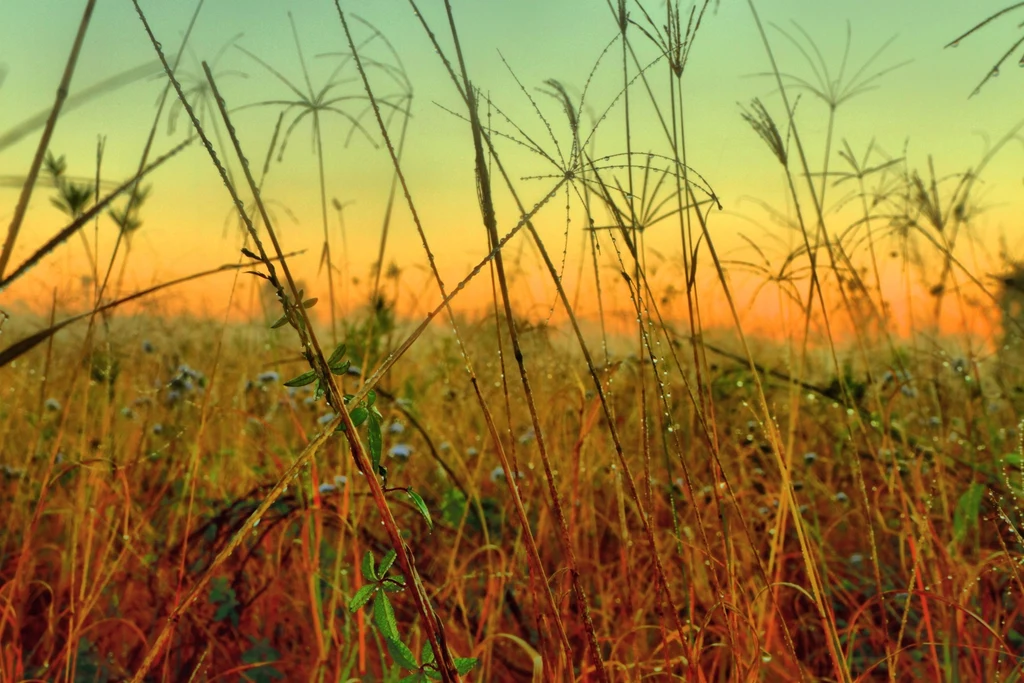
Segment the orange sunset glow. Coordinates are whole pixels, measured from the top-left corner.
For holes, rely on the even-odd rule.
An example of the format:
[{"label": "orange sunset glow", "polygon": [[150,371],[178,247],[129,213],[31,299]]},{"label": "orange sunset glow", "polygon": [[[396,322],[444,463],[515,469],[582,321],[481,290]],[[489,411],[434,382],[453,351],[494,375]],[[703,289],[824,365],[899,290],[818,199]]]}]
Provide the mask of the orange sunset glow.
[{"label": "orange sunset glow", "polygon": [[[925,173],[930,158],[947,191],[955,175],[970,172],[1012,124],[1002,81],[989,84],[983,97],[966,98],[976,83],[978,54],[947,50],[925,60],[914,56],[917,33],[898,39],[901,17],[894,14],[890,33],[851,26],[848,70],[863,64],[868,71],[850,75],[850,84],[866,87],[836,111],[833,152],[874,153],[870,163],[902,158],[906,173]],[[688,108],[688,162],[723,206],[708,213],[708,229],[723,260],[776,263],[798,245],[797,233],[781,228],[776,212],[794,217],[780,169],[740,115],[751,97],[770,98],[773,88],[757,50],[727,25],[734,8],[723,7],[701,37],[704,52],[694,52]],[[440,299],[401,188],[387,212],[393,169],[381,142],[370,132],[363,104],[325,114],[323,128],[328,234],[333,239],[339,289],[336,306],[359,306],[366,299],[385,221],[389,227],[384,264],[395,264],[404,274],[398,293],[400,311],[415,317]],[[592,45],[572,45],[573,53],[592,55],[574,71],[565,60],[550,60],[547,72],[512,42],[491,53],[481,47],[479,86],[492,101],[484,112],[507,147],[505,161],[528,207],[557,183],[557,168],[524,147],[534,144],[546,154],[566,154],[572,137],[549,87],[531,78],[557,78],[578,95],[587,86],[580,136],[589,139],[589,151],[625,189],[620,153],[624,122],[610,106],[626,94],[611,68],[602,68],[599,30]],[[105,219],[81,233],[101,262],[112,259],[121,275],[121,293],[236,261],[243,234],[206,151],[193,144],[153,176],[154,189],[140,214],[144,227],[114,251],[117,228]],[[410,69],[407,81],[382,80],[383,95],[394,95],[402,83],[413,96],[410,119],[392,127],[407,134],[403,166],[414,205],[445,283],[459,283],[488,251],[469,166],[473,155],[460,138],[466,123],[453,113],[443,74],[382,47],[394,65]],[[85,178],[96,174],[97,139],[104,141],[101,174],[111,186],[134,169],[150,123],[142,113],[159,99],[161,83],[154,77],[125,86],[68,114],[57,129],[52,150],[66,154],[69,174]],[[216,52],[228,106],[239,111],[234,122],[253,168],[261,168],[275,119],[272,110],[296,99],[283,79],[303,78],[295,50],[283,41],[263,56],[252,52],[262,38],[259,32],[233,46],[200,24],[200,35]],[[319,262],[323,230],[311,122],[299,122],[274,153],[263,189],[287,249],[305,251],[294,265],[318,295],[328,286]],[[1012,250],[1019,244],[1014,188],[1019,187],[1013,148],[988,159],[972,197],[977,213],[961,241],[971,269],[983,274],[1001,272],[1000,239]],[[534,218],[541,234],[572,290],[580,289],[584,316],[595,294],[585,227],[578,186],[556,194]],[[90,269],[84,239],[77,236],[2,296],[40,312],[50,305],[55,287],[69,307]],[[236,280],[221,274],[164,294],[160,309],[166,313],[222,314]],[[765,331],[775,330],[776,296],[762,288],[767,274],[729,272],[745,321]],[[645,247],[663,261],[659,285],[681,289],[683,259],[678,227],[671,218],[645,231]],[[45,107],[48,90],[29,89],[29,72],[10,56],[2,115],[8,129],[27,113]],[[528,272],[543,270],[524,233],[507,246],[524,271],[517,297],[522,305],[545,317],[554,290]],[[62,219],[39,187],[16,243],[11,263],[25,259],[48,238]],[[303,21],[316,22],[316,14],[294,19],[306,42],[303,55],[314,80],[329,75],[324,67],[340,36],[310,32]],[[793,88],[810,122],[804,133],[808,156],[820,155],[827,110],[813,93]],[[656,153],[662,137],[653,110],[640,103],[630,131],[637,154]],[[905,277],[886,276],[885,299],[906,308],[908,286],[924,307],[928,264]],[[859,215],[849,204],[835,212],[853,186],[836,184],[825,204],[827,229],[840,236]],[[190,128],[180,104],[171,100],[155,141],[154,154],[166,149]],[[811,75],[787,30],[777,49],[795,86]],[[492,290],[486,273],[453,303],[466,313],[487,309]],[[86,46],[82,88],[113,74],[115,64]],[[845,26],[808,14],[800,30],[827,32],[832,43],[843,44]],[[3,151],[9,171],[25,166],[32,156],[32,134]],[[123,46],[125,64],[141,64],[152,58],[138,29]],[[721,288],[707,258],[697,257],[704,297],[720,296]],[[13,14],[10,45],[48,13]],[[519,219],[513,202],[502,192],[499,200],[499,230],[510,230]],[[884,215],[873,225],[881,251],[900,248]],[[610,273],[622,269],[605,230],[599,265]],[[920,93],[906,107],[927,109],[930,114],[914,123],[898,96],[909,87]],[[716,305],[704,312],[703,325],[732,326],[733,321]],[[51,64],[33,61],[34,82],[60,72],[56,55]],[[202,75],[195,56],[185,57],[186,88]],[[130,11],[100,8],[111,15],[103,27],[134,20]],[[963,324],[963,316],[944,311],[940,328],[953,332]],[[200,113],[220,136],[214,108],[204,101]],[[833,175],[849,172],[843,157],[829,161]],[[575,16],[578,22],[601,22],[601,11]],[[359,93],[347,82],[337,95],[350,99]],[[750,239],[772,250],[760,255],[750,248]],[[594,224],[608,222],[607,211],[596,210]],[[850,255],[860,268],[865,253],[854,248]],[[232,167],[234,153],[225,148],[217,151]],[[394,42],[413,28],[396,25]],[[7,192],[10,219],[17,185]],[[897,315],[896,327],[905,333],[909,322]],[[943,106],[937,109],[927,98],[942,95]],[[628,299],[609,302],[628,311]],[[175,19],[159,17],[169,30]],[[944,93],[933,92],[940,76]],[[605,110],[599,129],[592,123]]]},{"label": "orange sunset glow", "polygon": [[1024,675],[1024,117],[1024,3],[900,0],[4,0],[0,12],[0,682],[342,681],[369,683],[739,681],[746,683],[1020,681]]}]

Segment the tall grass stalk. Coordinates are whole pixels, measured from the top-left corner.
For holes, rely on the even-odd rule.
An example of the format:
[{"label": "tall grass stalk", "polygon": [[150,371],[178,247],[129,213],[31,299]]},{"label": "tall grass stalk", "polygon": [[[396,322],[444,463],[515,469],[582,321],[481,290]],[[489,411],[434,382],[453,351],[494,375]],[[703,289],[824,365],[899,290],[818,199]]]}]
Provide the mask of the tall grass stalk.
[{"label": "tall grass stalk", "polygon": [[[490,410],[482,394],[466,348],[457,327],[454,313],[446,301],[445,306],[456,334],[477,399],[484,413],[487,426],[497,450],[526,540],[529,560],[554,629],[557,633],[566,660],[563,666],[571,668],[571,648],[555,604],[546,574],[540,559],[518,488],[518,471],[512,468],[505,454]],[[435,280],[440,290],[442,297],[446,297],[445,289],[420,221],[401,167],[398,155],[392,143],[358,53],[355,48],[345,15],[336,0],[335,4],[347,38],[368,95],[374,106],[374,112],[386,143],[398,178],[404,192]],[[493,262],[500,272],[501,254],[496,228],[491,243],[494,256]],[[417,8],[413,5],[414,11],[420,16]]]},{"label": "tall grass stalk", "polygon": [[88,0],[79,23],[76,35],[60,82],[58,86],[55,99],[38,144],[14,212],[0,255],[0,279],[2,279],[13,251],[15,243],[27,210],[28,205],[59,117],[62,108],[68,96],[71,82],[77,65],[78,59],[96,4],[96,0]]},{"label": "tall grass stalk", "polygon": [[[309,361],[327,390],[329,403],[339,413],[303,453],[310,458],[337,427],[343,425],[356,467],[363,472],[401,567],[410,582],[414,599],[423,620],[422,624],[445,681],[460,681],[444,637],[444,627],[434,613],[411,556],[397,526],[383,490],[342,398],[342,393],[338,387],[304,309],[300,304],[302,299],[260,196],[257,185],[249,170],[223,101],[217,89],[208,65],[203,66],[250,189],[256,201],[268,235],[281,265],[294,304],[290,304],[282,285],[277,279],[276,270],[255,229],[245,213],[244,205],[237,194],[164,56],[137,1],[132,1],[171,83],[230,192],[234,203],[246,225],[271,280],[275,284],[290,322],[300,336]],[[167,625],[149,651],[143,665],[135,674],[132,683],[138,683],[152,666],[173,630],[173,619]],[[251,528],[259,519],[258,514],[267,510],[284,488],[306,458],[300,457],[289,472],[292,476],[282,478],[246,524]],[[186,607],[195,597],[198,587],[208,582],[212,575],[213,563],[179,607]],[[231,553],[226,549],[217,557],[222,560]]]},{"label": "tall grass stalk", "polygon": [[[16,680],[391,679],[492,680],[1016,680],[1021,675],[1021,528],[1020,343],[1020,267],[1004,244],[1008,275],[976,273],[980,176],[1024,124],[1014,127],[976,165],[952,174],[938,155],[918,169],[874,140],[859,150],[840,136],[847,104],[897,67],[878,63],[889,42],[856,62],[849,25],[834,66],[807,30],[764,23],[753,1],[746,6],[767,56],[770,90],[736,112],[777,162],[783,208],[755,199],[767,216],[791,229],[795,240],[745,238],[750,250],[736,256],[724,250],[719,181],[699,168],[693,115],[704,105],[687,66],[717,4],[606,0],[609,35],[581,86],[541,76],[537,89],[501,54],[513,88],[480,87],[457,3],[407,4],[450,81],[454,106],[440,105],[462,126],[486,247],[462,278],[448,283],[410,155],[417,140],[413,85],[396,45],[334,0],[332,74],[315,88],[298,15],[287,18],[302,74],[297,85],[233,39],[190,71],[180,67],[204,2],[197,0],[177,55],[164,55],[140,3],[133,1],[165,80],[138,166],[125,183],[110,180],[101,137],[92,179],[73,175],[63,157],[48,148],[36,176],[0,178],[5,186],[46,188],[66,223],[20,265],[7,262],[0,287],[18,284],[78,231],[88,260],[84,314],[47,286],[37,330],[0,310],[0,329],[14,339],[0,350],[0,496],[12,514],[0,535],[0,678]],[[225,184],[242,234],[242,259],[123,295],[140,204],[159,170],[198,137]],[[315,319],[292,253],[283,254],[269,173],[304,120],[313,128],[311,171],[319,182],[319,278],[328,269],[329,328]],[[328,150],[358,135],[386,154],[378,239],[364,259],[350,254],[342,209],[354,199],[343,187],[333,195],[342,242],[327,233]],[[243,307],[236,277],[226,303],[267,321],[279,302],[284,314],[274,326],[164,316],[160,301],[145,302],[152,315],[128,318],[119,311],[179,285],[243,269],[258,278]],[[253,61],[293,94],[229,108],[223,89],[233,76],[230,55]],[[236,130],[239,110],[279,108],[262,168],[250,168]],[[745,320],[738,270],[752,278],[751,306],[777,304],[785,339],[762,339]],[[393,230],[404,209],[417,232],[424,274],[399,259]],[[154,132],[184,113],[191,123],[183,141],[159,158]],[[977,310],[997,331],[987,340],[943,331]],[[460,311],[469,284],[487,269],[489,300],[480,315]],[[60,110],[141,77],[143,68],[66,97]],[[0,151],[12,140],[57,119],[54,108],[0,136]],[[329,110],[347,123],[338,140],[321,114]],[[810,144],[807,116],[820,116],[824,137]],[[109,261],[99,229],[118,228]],[[909,337],[889,306],[907,305]],[[612,90],[591,116],[598,83]],[[895,266],[903,293],[883,286]],[[511,89],[528,121],[502,100]],[[510,148],[541,168],[515,166]],[[789,47],[799,68],[787,67],[779,47]],[[199,351],[206,376],[185,364]],[[340,92],[345,68],[355,88]],[[960,36],[968,37],[1020,3]]]}]

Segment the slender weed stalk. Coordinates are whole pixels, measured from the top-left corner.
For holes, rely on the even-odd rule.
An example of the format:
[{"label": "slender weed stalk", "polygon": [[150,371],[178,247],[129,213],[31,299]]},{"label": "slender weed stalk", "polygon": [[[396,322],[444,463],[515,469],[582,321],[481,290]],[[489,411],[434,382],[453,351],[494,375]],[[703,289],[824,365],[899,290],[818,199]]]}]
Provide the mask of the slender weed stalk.
[{"label": "slender weed stalk", "polygon": [[37,146],[36,152],[27,175],[0,254],[0,279],[3,277],[9,261],[34,188],[41,169],[62,108],[69,94],[70,85],[91,19],[96,4],[96,0],[89,0],[83,12],[82,18],[57,91],[57,95]]},{"label": "slender weed stalk", "polygon": [[[1017,2],[991,14],[949,42],[945,48],[957,48],[961,42],[979,32],[988,25],[1024,7],[1024,3]],[[971,93],[971,97],[978,95],[983,87],[992,79],[999,76],[1002,68],[1013,55],[1024,43],[1024,35],[1015,41],[995,62]],[[1024,65],[1024,54],[1022,54],[1019,63]]]},{"label": "slender weed stalk", "polygon": [[[444,681],[459,681],[460,677],[445,640],[443,624],[434,613],[408,548],[400,533],[387,501],[386,494],[377,476],[377,467],[372,465],[335,380],[334,375],[311,327],[302,299],[260,197],[258,187],[248,168],[222,98],[218,92],[209,66],[204,63],[204,68],[247,181],[259,208],[268,235],[281,265],[292,299],[286,293],[276,274],[276,270],[254,227],[245,214],[244,205],[239,198],[204,131],[167,62],[137,1],[132,1],[170,81],[223,179],[259,253],[259,259],[267,270],[267,277],[275,286],[289,322],[296,330],[303,343],[304,355],[316,374],[327,395],[328,402],[338,414],[304,452],[310,458],[336,427],[343,426],[356,466],[365,476],[399,563],[413,590],[413,596],[423,621],[423,626]],[[172,634],[174,619],[163,630],[132,681],[140,681],[161,653],[163,645]],[[179,606],[179,610],[188,607],[195,594],[197,587],[209,581],[213,568],[212,564]],[[276,499],[273,493],[260,506],[264,513]],[[280,495],[290,477],[280,479],[274,490]],[[293,476],[305,458],[301,457],[289,472]],[[260,517],[253,513],[247,525],[254,525]],[[230,551],[226,548],[219,557],[225,560]]]},{"label": "slender weed stalk", "polygon": [[[402,173],[398,154],[393,146],[384,121],[376,104],[377,99],[373,94],[351,35],[345,15],[337,2],[336,7],[369,97],[374,106],[374,112],[391,156],[397,178],[401,184],[418,230],[434,276],[442,295],[446,300],[445,306],[456,333],[477,398],[484,412],[486,423],[496,446],[518,517],[526,536],[528,553],[532,570],[536,575],[553,628],[558,632],[560,641],[568,666],[571,661],[571,649],[553,599],[546,575],[537,550],[518,488],[518,470],[512,468],[504,453],[495,423],[479,389],[479,384],[469,359],[468,353],[455,325],[455,316],[447,301],[445,289],[414,206],[408,186]],[[501,254],[499,240],[495,231],[491,244],[493,251],[495,264],[500,262]]]},{"label": "slender weed stalk", "polygon": [[[834,63],[801,25],[770,25],[747,3],[768,58],[772,92],[737,112],[778,164],[784,201],[753,200],[777,229],[746,237],[746,250],[723,250],[719,179],[699,172],[690,119],[703,102],[690,86],[690,58],[717,4],[606,0],[612,29],[581,86],[541,76],[536,89],[499,53],[530,121],[475,80],[457,7],[446,0],[432,9],[446,25],[440,37],[415,0],[408,5],[452,83],[456,106],[439,105],[463,126],[487,248],[457,283],[445,283],[409,154],[418,133],[406,52],[338,2],[330,75],[315,85],[298,16],[288,20],[303,74],[294,84],[253,52],[237,51],[292,94],[229,108],[221,88],[240,73],[224,61],[237,37],[191,69],[182,67],[204,0],[197,0],[176,57],[165,56],[137,0],[133,0],[165,81],[139,165],[127,182],[109,180],[100,139],[93,178],[80,177],[48,143],[34,175],[0,177],[0,186],[45,188],[66,224],[20,265],[8,261],[0,276],[5,292],[78,232],[86,253],[86,312],[71,311],[59,287],[46,287],[36,329],[0,310],[0,390],[0,496],[13,514],[0,533],[0,678],[15,680],[199,680],[205,676],[271,679],[492,680],[1015,680],[1021,676],[1021,522],[1021,267],[1005,242],[1000,253],[1008,273],[978,274],[987,247],[976,235],[981,175],[1024,125],[1014,126],[980,162],[951,174],[938,157],[918,168],[874,139],[861,149],[840,137],[845,105],[898,67],[880,63],[891,41],[857,63],[849,26]],[[131,250],[154,174],[198,137],[227,188],[242,235],[240,261],[122,295]],[[328,268],[331,329],[316,323],[293,254],[284,252],[266,181],[303,121],[310,123],[320,198],[320,270]],[[346,190],[332,191],[341,243],[328,232],[329,150],[359,135],[384,150],[391,168],[378,241],[365,260],[349,255]],[[114,315],[174,286],[230,272],[235,276],[224,319],[168,318],[159,300],[145,302],[149,316]],[[249,166],[236,129],[240,110],[278,110],[261,169]],[[84,90],[0,137],[0,150],[79,103],[144,76],[141,68]],[[764,339],[745,320],[741,276],[754,285],[749,306],[777,305],[786,339]],[[248,312],[266,320],[279,302],[281,318],[271,326],[231,322],[242,268],[257,278]],[[426,268],[402,262],[392,229],[404,207],[417,232]],[[456,300],[487,269],[491,299],[480,316],[460,311]],[[158,158],[156,130],[173,130],[184,113],[191,127],[180,144]],[[824,139],[807,144],[808,103],[823,115]],[[966,333],[968,317],[979,314],[993,330],[985,339]],[[777,57],[779,44],[791,48],[802,67],[789,71]],[[111,225],[117,232],[109,262],[98,237]],[[963,40],[1023,5],[1018,3],[969,29]],[[613,88],[605,104],[593,102],[601,80]]]},{"label": "slender weed stalk", "polygon": [[[358,95],[337,94],[336,90],[344,83],[339,78],[344,60],[322,86],[314,87],[302,50],[298,32],[293,15],[289,13],[293,39],[300,62],[305,89],[295,85],[276,69],[251,52],[239,46],[240,50],[286,86],[295,96],[295,100],[267,100],[247,105],[241,108],[264,106],[283,107],[282,114],[293,118],[287,124],[278,149],[278,161],[282,159],[292,133],[304,119],[309,118],[312,123],[312,139],[317,159],[320,196],[321,220],[324,238],[320,260],[320,269],[327,268],[332,338],[336,343],[338,337],[334,279],[334,267],[330,247],[330,235],[327,213],[327,192],[324,162],[322,115],[330,113],[347,121],[350,127],[348,137],[357,132],[361,133],[375,146],[374,142],[360,122],[359,118],[341,107],[362,98]],[[407,92],[398,96],[398,101],[394,102],[390,99],[383,100],[397,111],[408,110],[411,94]]]}]

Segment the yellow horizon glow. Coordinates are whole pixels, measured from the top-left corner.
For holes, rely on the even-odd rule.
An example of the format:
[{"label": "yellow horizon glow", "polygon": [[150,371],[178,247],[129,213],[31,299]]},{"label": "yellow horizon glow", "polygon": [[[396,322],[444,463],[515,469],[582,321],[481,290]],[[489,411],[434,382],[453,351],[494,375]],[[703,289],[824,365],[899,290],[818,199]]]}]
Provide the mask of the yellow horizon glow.
[{"label": "yellow horizon glow", "polygon": [[[715,191],[726,209],[709,214],[709,230],[720,257],[729,263],[730,288],[745,332],[784,337],[802,319],[799,305],[781,300],[773,284],[759,290],[768,273],[746,274],[732,262],[763,263],[741,232],[762,249],[773,274],[802,240],[795,232],[779,227],[758,202],[793,220],[792,198],[778,162],[739,114],[757,96],[780,118],[780,104],[771,79],[750,77],[766,70],[765,52],[747,9],[726,3],[705,19],[684,79],[688,162]],[[923,27],[914,8],[867,0],[849,8],[852,30],[851,65],[863,65],[888,36],[877,34],[878,16],[901,37],[872,64],[878,71],[910,61],[837,110],[829,166],[831,174],[849,170],[836,152],[883,148],[923,174],[933,162],[943,193],[1016,123],[1009,77],[990,84],[978,98],[966,98],[989,63],[983,49],[940,47],[976,18],[976,12],[950,0],[929,4],[937,22]],[[489,98],[481,110],[496,129],[538,145],[554,158],[567,151],[571,136],[559,104],[542,92],[546,78],[557,78],[575,98],[588,86],[584,133],[611,103],[591,150],[608,176],[623,181],[621,153],[625,150],[621,67],[609,56],[591,71],[615,30],[601,4],[554,0],[525,13],[510,7],[468,6],[459,10],[472,77]],[[413,83],[414,105],[401,164],[446,288],[453,287],[488,250],[475,193],[472,144],[455,89],[417,22],[373,5],[365,18],[386,28]],[[205,150],[196,143],[144,182],[155,187],[142,212],[144,225],[133,237],[120,293],[238,261],[241,244],[227,194]],[[335,288],[342,309],[366,298],[368,275],[376,256],[394,170],[380,140],[357,134],[348,145],[346,119],[324,115],[324,147],[328,230],[341,280]],[[49,149],[67,155],[69,174],[88,179],[96,172],[97,135],[106,139],[101,175],[106,182],[120,182],[135,172],[164,81],[158,78],[114,91],[62,117]],[[9,3],[0,14],[0,44],[10,46],[10,71],[1,91],[0,133],[49,105],[59,76],[78,17],[56,11],[52,0]],[[293,265],[325,306],[326,278],[318,274],[323,233],[317,159],[308,118],[294,129],[282,158],[275,157],[263,188],[286,250],[307,250]],[[198,59],[211,59],[243,29],[239,43],[302,87],[304,81],[285,12],[272,4],[233,2],[201,14],[193,44]],[[960,240],[956,254],[979,280],[1006,267],[997,257],[1004,236],[1011,258],[1022,244],[1016,209],[1020,174],[1011,147],[987,165],[979,190],[983,212],[973,227],[981,238]],[[274,129],[276,108],[245,106],[295,96],[257,62],[231,47],[214,67],[250,165],[259,173]],[[113,5],[99,8],[72,88],[74,92],[155,56],[133,11]],[[86,307],[81,278],[90,272],[80,236],[75,236],[0,296],[0,309],[20,302],[40,315],[49,310],[55,289],[67,307]],[[564,194],[556,193],[535,220],[552,258],[563,269],[570,296],[580,289],[581,315],[592,318],[596,311],[592,264],[585,260],[581,285],[576,274],[588,255],[577,195],[567,229]],[[396,195],[385,262],[400,267],[399,306],[403,315],[418,315],[441,300],[401,189]],[[939,258],[932,252],[914,273],[903,273],[904,262],[883,258],[883,288],[894,334],[935,327],[928,281]],[[794,0],[765,12],[764,20],[791,32],[791,16],[819,41],[825,61],[834,67],[843,57],[844,23],[817,0]],[[524,234],[505,250],[521,314],[545,320],[556,294]],[[336,12],[326,5],[294,12],[312,82],[321,84],[333,68],[326,54],[341,48]],[[534,206],[558,181],[558,169],[537,154],[498,136],[499,150],[526,207]],[[222,317],[229,303],[233,275],[221,274],[161,294],[155,310]],[[682,253],[678,227],[669,220],[645,233],[649,272],[657,295],[680,289]],[[943,333],[998,335],[998,318],[988,296],[960,277],[979,305],[960,311],[952,294],[936,325]],[[67,222],[48,202],[53,190],[39,185],[10,264],[15,266]],[[822,166],[829,110],[812,95],[796,87],[790,96],[802,95],[798,125],[812,167]],[[705,328],[732,328],[732,313],[703,246],[697,280]],[[665,138],[653,112],[643,110],[644,85],[634,78],[630,92],[636,117],[630,132],[637,165],[648,151],[665,154]],[[602,279],[611,326],[635,322],[609,238],[603,237]],[[182,5],[152,7],[153,28],[168,47],[186,24],[190,9]],[[492,307],[488,269],[454,303],[461,313],[485,312]],[[104,271],[117,233],[106,216],[83,230]],[[784,72],[807,75],[808,66],[782,33],[772,28],[771,37]],[[154,155],[169,149],[191,128],[173,103],[176,126],[172,134],[166,114],[157,127]],[[36,132],[0,154],[0,161],[15,172],[26,169],[39,137]],[[854,183],[828,185],[828,229],[840,235],[857,215],[830,211]],[[502,234],[519,218],[495,167],[491,172]],[[834,286],[826,288],[832,334],[848,334],[853,327]],[[240,187],[236,157],[215,134],[216,114],[199,112]],[[234,297],[229,319],[242,319],[253,306],[247,283]],[[0,189],[0,226],[10,222],[17,184]],[[189,56],[180,73],[194,87],[199,67]],[[789,139],[793,177],[806,193],[793,141]],[[378,72],[374,86],[391,93],[395,83]],[[110,278],[117,284],[126,252],[122,246]],[[332,200],[346,204],[344,237]],[[806,197],[801,206],[809,231],[816,223]],[[857,267],[867,267],[866,253],[853,253]],[[675,320],[686,320],[678,303],[669,311]],[[374,58],[393,58],[374,43]],[[931,86],[940,73],[948,93]],[[134,304],[124,312],[147,310],[147,304]],[[806,280],[795,290],[806,297]]]}]

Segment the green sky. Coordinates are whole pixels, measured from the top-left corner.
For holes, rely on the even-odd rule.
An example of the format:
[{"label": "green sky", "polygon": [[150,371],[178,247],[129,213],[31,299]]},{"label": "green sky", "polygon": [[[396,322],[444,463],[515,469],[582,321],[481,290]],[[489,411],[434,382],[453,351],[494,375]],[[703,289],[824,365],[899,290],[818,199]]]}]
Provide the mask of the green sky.
[{"label": "green sky", "polygon": [[[848,75],[892,39],[867,73],[910,62],[878,80],[876,88],[839,107],[835,138],[862,152],[871,140],[895,157],[905,153],[913,167],[926,168],[930,154],[939,176],[964,171],[1024,115],[1018,56],[974,98],[970,92],[1016,37],[1014,20],[1000,22],[953,49],[942,49],[953,37],[1005,5],[988,0],[966,3],[959,0],[778,0],[757,3],[782,70],[810,78],[812,72],[796,47],[774,25],[810,48],[801,31],[812,38],[833,71],[841,62],[849,24],[852,35]],[[734,248],[738,231],[761,241],[773,231],[759,203],[788,210],[778,165],[740,116],[740,105],[760,96],[777,117],[782,110],[772,80],[758,75],[769,69],[766,53],[746,1],[722,0],[705,15],[683,79],[689,160],[720,196],[725,210],[713,224],[725,247]],[[548,78],[558,79],[576,97],[593,73],[586,103],[598,114],[621,96],[621,53],[617,43],[594,71],[595,61],[617,32],[605,0],[453,0],[456,17],[473,82],[530,137],[550,147],[547,131],[501,58],[535,97],[562,141],[566,129],[555,102],[535,90]],[[485,252],[472,178],[472,147],[465,123],[452,113],[460,105],[442,64],[406,2],[401,0],[345,0],[343,8],[377,26],[394,45],[415,91],[405,162],[412,190],[447,279],[455,280]],[[135,243],[129,278],[143,283],[236,259],[238,234],[223,231],[230,204],[205,152],[196,147],[154,177],[155,188]],[[303,79],[286,11],[290,6],[314,85],[324,82],[336,61],[320,55],[345,49],[341,27],[331,1],[207,0],[190,45],[199,59],[211,59],[232,40],[301,85]],[[0,6],[0,63],[8,70],[0,91],[0,135],[50,105],[84,6],[83,0],[5,0]],[[162,81],[150,79],[102,96],[62,117],[51,148],[68,156],[72,174],[93,174],[97,136],[107,137],[103,176],[118,180],[133,171],[151,125]],[[328,196],[352,203],[346,210],[350,265],[373,261],[391,169],[384,152],[358,136],[345,147],[345,120],[335,115],[324,124]],[[316,166],[308,121],[296,129],[283,159],[270,173],[265,193],[286,205],[296,220],[281,215],[288,246],[312,251],[304,266],[314,271],[321,232]],[[99,0],[72,87],[73,93],[155,56],[129,1]],[[1024,248],[1014,221],[1022,176],[1019,145],[1011,145],[988,167],[982,195],[990,211],[979,219],[979,228],[990,241],[1005,233],[1012,248]],[[241,51],[231,47],[220,59],[221,84],[231,107],[292,97],[283,85]],[[143,1],[142,6],[165,48],[177,47],[195,3]],[[17,289],[0,296],[31,296],[49,287],[53,278],[81,273],[81,245],[71,242]],[[235,112],[235,122],[251,159],[262,162],[278,108],[258,107]],[[43,190],[37,193],[14,259],[16,263],[61,225]],[[822,103],[805,94],[799,104],[800,127],[816,164],[820,163],[828,113]],[[395,214],[392,255],[403,264],[424,261],[405,207]],[[0,153],[0,175],[24,175],[38,140],[38,129]],[[550,174],[553,168],[513,143],[504,144],[516,178]],[[598,155],[625,150],[621,115],[612,113],[595,137]],[[565,201],[559,198],[541,223],[556,252],[562,252]],[[645,120],[638,107],[633,144],[638,152],[661,143],[653,116]],[[451,45],[440,1],[424,0],[420,4],[447,51]],[[670,261],[679,257],[678,234],[651,232],[649,244]],[[519,186],[532,203],[552,185],[551,179],[525,179]],[[0,224],[7,225],[17,196],[16,189],[0,188]],[[162,123],[156,147],[165,151],[188,127],[181,116],[174,135]],[[652,61],[656,54],[633,29],[642,60]],[[665,2],[649,0],[643,4],[660,24]],[[580,235],[572,231],[567,246],[570,261],[579,255]],[[665,80],[657,64],[649,71],[659,87]],[[393,61],[379,43],[370,56]],[[113,244],[110,230],[101,237],[101,252]],[[631,17],[643,24],[642,14],[630,0]],[[492,111],[496,129],[513,130]],[[636,102],[644,99],[638,83],[629,91]],[[505,212],[501,225],[511,227],[515,213]],[[196,63],[190,56],[184,66],[195,75]],[[793,235],[773,236],[788,244]]]}]

